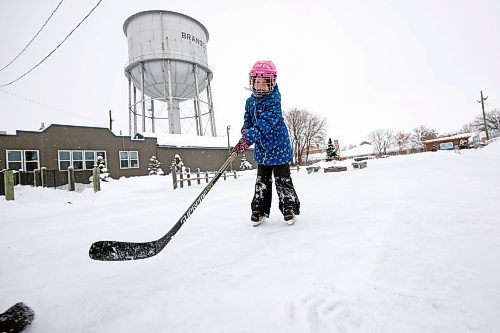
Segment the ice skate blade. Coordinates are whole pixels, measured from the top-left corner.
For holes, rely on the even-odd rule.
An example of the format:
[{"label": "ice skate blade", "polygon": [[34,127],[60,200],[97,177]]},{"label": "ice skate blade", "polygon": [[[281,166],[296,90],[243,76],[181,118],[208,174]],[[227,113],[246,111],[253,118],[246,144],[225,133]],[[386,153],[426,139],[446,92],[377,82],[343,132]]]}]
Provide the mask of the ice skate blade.
[{"label": "ice skate blade", "polygon": [[264,222],[266,218],[264,217],[263,217],[257,221],[253,221],[252,223],[253,227],[257,227],[258,226]]},{"label": "ice skate blade", "polygon": [[296,216],[291,217],[293,218],[286,220],[288,219],[285,219],[285,223],[286,223],[290,226],[294,225],[296,221]]}]

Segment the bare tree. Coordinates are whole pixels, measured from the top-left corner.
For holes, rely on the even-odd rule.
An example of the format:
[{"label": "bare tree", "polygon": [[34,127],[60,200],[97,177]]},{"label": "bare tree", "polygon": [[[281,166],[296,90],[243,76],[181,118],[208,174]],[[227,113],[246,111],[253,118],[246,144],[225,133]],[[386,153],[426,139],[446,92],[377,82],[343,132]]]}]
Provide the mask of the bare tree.
[{"label": "bare tree", "polygon": [[307,165],[310,149],[312,145],[318,145],[324,144],[326,136],[326,119],[314,114],[309,114],[307,118],[305,131],[304,134],[304,144],[302,148],[302,154],[306,153],[306,158],[305,162]]},{"label": "bare tree", "polygon": [[466,133],[470,133],[479,131],[479,129],[477,125],[476,126],[474,121],[473,123],[469,123],[462,126],[462,127],[458,132],[458,134]]},{"label": "bare tree", "polygon": [[423,141],[434,139],[438,137],[438,133],[435,129],[429,128],[428,127],[424,125],[420,125],[420,126],[414,129],[412,134],[411,141],[412,147],[418,149],[423,149],[424,146]]},{"label": "bare tree", "polygon": [[370,141],[379,155],[386,154],[389,147],[395,143],[395,136],[392,130],[386,129],[379,129],[369,133],[368,137]]},{"label": "bare tree", "polygon": [[287,125],[291,141],[294,161],[297,164],[299,164],[299,160],[301,143],[305,126],[306,116],[306,111],[294,108],[284,114],[285,123]]},{"label": "bare tree", "polygon": [[[486,122],[488,129],[496,130],[500,130],[500,111],[496,109],[494,109],[490,111],[485,113]],[[484,124],[483,117],[482,115],[478,115],[474,120],[472,124],[481,131],[485,130]]]},{"label": "bare tree", "polygon": [[317,115],[314,115],[307,111],[294,108],[285,113],[285,119],[290,135],[295,163],[300,164],[304,164],[303,157],[305,154],[305,163],[307,163],[310,147],[315,144],[321,144],[325,142],[326,134],[326,120]]},{"label": "bare tree", "polygon": [[403,132],[402,133],[401,131],[397,133],[395,137],[395,140],[399,148],[399,152],[403,152],[403,150],[411,148],[411,138],[412,134]]}]

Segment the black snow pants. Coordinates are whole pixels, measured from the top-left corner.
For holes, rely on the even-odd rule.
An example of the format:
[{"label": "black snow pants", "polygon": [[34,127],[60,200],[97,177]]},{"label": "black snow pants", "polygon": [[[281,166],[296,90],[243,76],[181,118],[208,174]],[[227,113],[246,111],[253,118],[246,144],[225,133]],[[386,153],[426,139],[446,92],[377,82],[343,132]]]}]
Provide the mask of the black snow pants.
[{"label": "black snow pants", "polygon": [[255,185],[255,191],[251,206],[252,211],[257,211],[262,212],[269,216],[272,199],[272,174],[274,173],[276,188],[279,200],[279,208],[282,213],[288,209],[292,209],[296,215],[300,215],[300,202],[294,188],[290,174],[290,168],[288,164],[280,165],[266,166],[258,164],[257,177]]}]

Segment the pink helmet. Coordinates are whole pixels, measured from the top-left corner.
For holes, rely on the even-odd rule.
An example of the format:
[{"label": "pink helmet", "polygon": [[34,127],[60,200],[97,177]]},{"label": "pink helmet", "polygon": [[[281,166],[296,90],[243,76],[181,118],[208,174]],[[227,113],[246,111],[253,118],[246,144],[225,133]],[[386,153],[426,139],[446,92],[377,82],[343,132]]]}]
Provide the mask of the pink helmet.
[{"label": "pink helmet", "polygon": [[264,61],[258,60],[253,66],[250,72],[250,76],[254,78],[258,76],[274,78],[278,77],[277,76],[277,72],[276,67],[272,61]]},{"label": "pink helmet", "polygon": [[[253,66],[249,74],[250,84],[251,88],[253,92],[256,97],[262,97],[270,93],[274,90],[276,83],[277,72],[276,67],[272,61],[266,61],[258,60]],[[269,80],[269,91],[256,91],[254,88],[254,80],[258,77],[265,78]]]}]

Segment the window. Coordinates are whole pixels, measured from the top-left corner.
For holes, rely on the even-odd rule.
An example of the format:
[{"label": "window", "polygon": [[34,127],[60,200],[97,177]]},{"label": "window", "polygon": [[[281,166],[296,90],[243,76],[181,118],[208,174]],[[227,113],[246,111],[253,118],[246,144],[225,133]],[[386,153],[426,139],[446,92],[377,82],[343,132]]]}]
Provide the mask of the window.
[{"label": "window", "polygon": [[7,150],[7,168],[14,170],[32,171],[36,170],[40,168],[39,154],[39,150]]},{"label": "window", "polygon": [[20,150],[7,150],[7,168],[11,170],[21,170],[23,169],[22,156],[22,151]]},{"label": "window", "polygon": [[69,151],[60,151],[58,152],[59,158],[59,170],[67,170],[68,168],[71,164],[71,152]]},{"label": "window", "polygon": [[120,169],[129,168],[129,164],[128,153],[127,151],[121,151],[120,153],[119,151],[120,161]]},{"label": "window", "polygon": [[130,153],[129,151],[130,167],[133,168],[139,168],[138,152],[136,151],[131,151]]},{"label": "window", "polygon": [[68,169],[69,166],[73,166],[74,170],[92,170],[97,161],[97,157],[101,156],[103,159],[106,166],[106,151],[97,151],[65,150],[58,150],[59,164],[59,170],[63,171]]},{"label": "window", "polygon": [[72,154],[73,162],[73,166],[74,170],[82,170],[84,169],[83,162],[83,152],[81,151],[73,151]]},{"label": "window", "polygon": [[93,169],[96,159],[96,155],[95,151],[85,151],[85,169]]},{"label": "window", "polygon": [[122,169],[135,168],[139,168],[139,164],[138,153],[137,151],[121,151],[119,152],[120,164],[120,168]]},{"label": "window", "polygon": [[39,162],[39,155],[38,151],[32,150],[26,150],[24,151],[25,161],[25,170],[28,171],[33,171],[39,169],[40,169]]}]

